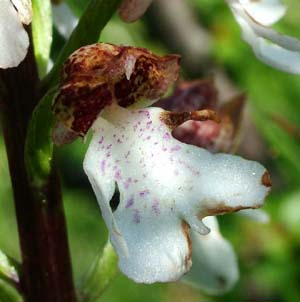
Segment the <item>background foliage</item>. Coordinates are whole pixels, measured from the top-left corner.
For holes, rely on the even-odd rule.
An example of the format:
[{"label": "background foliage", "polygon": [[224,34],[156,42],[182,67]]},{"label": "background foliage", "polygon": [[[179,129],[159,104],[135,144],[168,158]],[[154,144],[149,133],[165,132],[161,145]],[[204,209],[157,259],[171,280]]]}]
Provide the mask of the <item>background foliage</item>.
[{"label": "background foliage", "polygon": [[[210,59],[229,76],[233,83],[248,95],[249,112],[257,132],[250,128],[246,128],[242,145],[239,151],[243,156],[261,161],[271,172],[274,185],[272,193],[269,197],[265,210],[270,214],[271,220],[269,224],[263,225],[232,214],[220,218],[222,234],[233,243],[239,258],[241,279],[231,292],[221,297],[209,297],[202,293],[179,283],[171,284],[142,285],[136,284],[120,274],[102,297],[102,301],[169,301],[300,301],[300,149],[300,77],[283,73],[268,67],[256,60],[251,50],[240,38],[240,31],[228,8],[222,0],[191,0],[187,2],[192,6],[199,24],[209,32],[213,40],[213,46]],[[98,206],[82,169],[82,161],[87,144],[78,141],[70,145],[59,149],[56,153],[64,186],[64,203],[66,211],[75,279],[79,282],[97,253],[105,244],[107,237],[107,231],[102,220]],[[161,53],[177,51],[162,39],[160,26],[153,9],[142,21],[129,25],[123,24],[116,15],[105,29],[101,37],[101,41],[145,47]],[[18,242],[11,190],[3,140],[0,136],[0,246],[3,251],[14,257],[19,258]],[[298,0],[288,0],[289,10],[284,20],[277,25],[277,29],[299,36],[300,22],[299,14],[300,5]],[[54,27],[54,38],[51,55],[54,60],[65,40]],[[81,14],[85,1],[67,0],[77,17]],[[183,65],[185,78],[189,79],[201,76],[201,72],[196,73]],[[176,40],[176,32],[170,32],[171,38]]]}]

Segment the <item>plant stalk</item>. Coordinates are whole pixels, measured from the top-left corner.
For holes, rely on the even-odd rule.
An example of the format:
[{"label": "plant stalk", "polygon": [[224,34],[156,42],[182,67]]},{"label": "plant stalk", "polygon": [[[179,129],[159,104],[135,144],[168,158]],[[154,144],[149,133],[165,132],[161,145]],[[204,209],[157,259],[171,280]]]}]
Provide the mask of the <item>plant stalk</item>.
[{"label": "plant stalk", "polygon": [[0,71],[0,101],[2,114],[1,118],[7,153],[14,197],[22,260],[22,269],[20,279],[21,289],[26,302],[76,302],[72,274],[68,241],[59,180],[55,169],[53,166],[50,174],[43,185],[36,187],[31,184],[27,174],[24,159],[24,151],[27,127],[34,108],[38,101],[38,75],[32,47],[31,46],[25,59],[18,67]]}]

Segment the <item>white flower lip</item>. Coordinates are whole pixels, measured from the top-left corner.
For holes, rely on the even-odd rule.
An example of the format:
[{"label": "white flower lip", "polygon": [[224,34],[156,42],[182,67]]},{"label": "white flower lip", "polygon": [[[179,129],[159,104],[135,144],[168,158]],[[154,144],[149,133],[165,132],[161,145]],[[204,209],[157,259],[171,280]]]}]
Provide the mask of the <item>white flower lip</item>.
[{"label": "white flower lip", "polygon": [[251,46],[257,58],[269,65],[280,70],[294,74],[300,74],[300,40],[286,35],[283,35],[268,27],[276,22],[285,14],[286,8],[279,0],[260,0],[256,1],[244,0],[226,0],[231,9],[237,21],[241,27],[243,39]]},{"label": "white flower lip", "polygon": [[[189,231],[207,234],[210,229],[201,221],[205,216],[222,214],[247,208],[257,208],[261,206],[269,190],[270,182],[267,172],[260,164],[231,155],[223,154],[213,155],[204,149],[182,143],[172,137],[171,130],[163,121],[163,109],[155,108],[131,110],[112,105],[105,110],[103,116],[98,118],[93,126],[94,135],[84,160],[84,169],[89,178],[101,208],[104,219],[110,231],[110,238],[119,256],[119,266],[122,272],[137,282],[146,283],[176,281],[191,268],[191,243]],[[120,193],[120,202],[114,213],[110,206],[110,201],[117,187]]]},{"label": "white flower lip", "polygon": [[13,3],[9,0],[0,0],[0,68],[5,69],[18,66],[23,60],[27,54],[27,50],[29,46],[29,39],[27,33],[23,27],[22,23],[26,24],[30,23],[32,18],[31,1],[29,0],[16,0],[12,1]]}]

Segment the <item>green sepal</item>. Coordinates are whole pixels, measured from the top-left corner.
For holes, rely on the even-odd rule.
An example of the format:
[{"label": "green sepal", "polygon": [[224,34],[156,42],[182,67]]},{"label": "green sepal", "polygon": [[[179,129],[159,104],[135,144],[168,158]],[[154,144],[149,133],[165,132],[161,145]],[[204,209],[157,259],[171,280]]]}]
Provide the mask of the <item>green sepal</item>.
[{"label": "green sepal", "polygon": [[113,247],[108,240],[102,252],[97,257],[83,281],[79,289],[79,302],[92,302],[97,301],[105,290],[114,279],[117,275],[119,271],[118,268],[118,258],[116,253]]}]

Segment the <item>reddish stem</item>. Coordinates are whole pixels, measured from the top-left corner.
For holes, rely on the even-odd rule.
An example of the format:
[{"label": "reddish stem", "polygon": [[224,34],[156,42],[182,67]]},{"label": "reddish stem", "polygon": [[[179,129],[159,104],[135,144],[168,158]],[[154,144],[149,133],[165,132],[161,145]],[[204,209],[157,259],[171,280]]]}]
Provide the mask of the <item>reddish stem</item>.
[{"label": "reddish stem", "polygon": [[73,283],[66,227],[61,195],[59,180],[54,168],[45,185],[39,188],[33,188],[28,181],[24,160],[24,149],[27,126],[33,110],[38,100],[38,76],[32,48],[30,48],[26,58],[18,67],[0,71],[0,92],[2,115],[2,123],[14,196],[22,259],[21,287],[26,302],[75,302],[75,292]]}]

